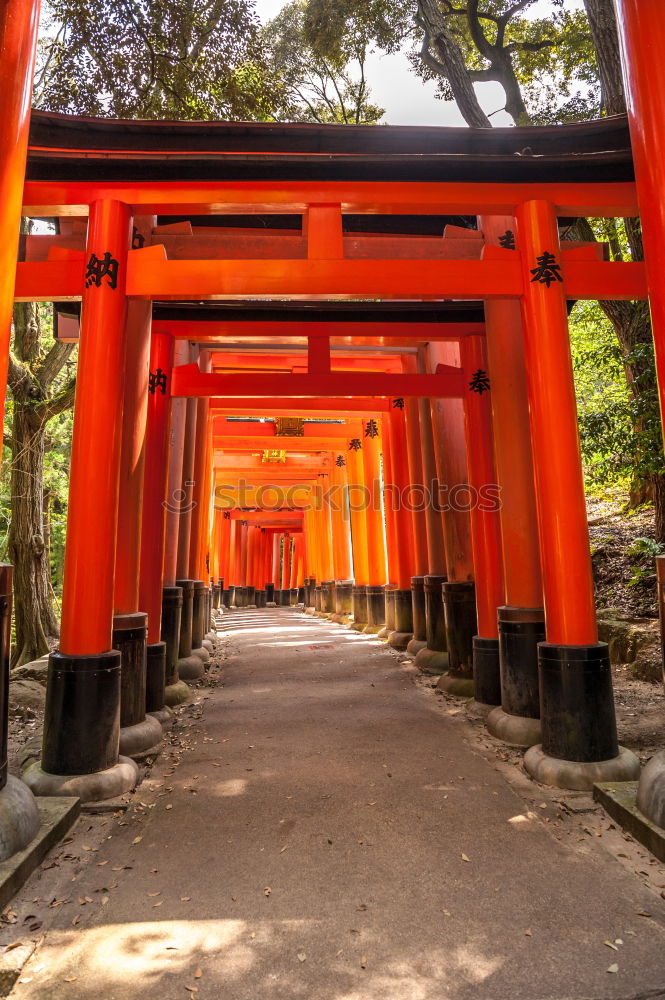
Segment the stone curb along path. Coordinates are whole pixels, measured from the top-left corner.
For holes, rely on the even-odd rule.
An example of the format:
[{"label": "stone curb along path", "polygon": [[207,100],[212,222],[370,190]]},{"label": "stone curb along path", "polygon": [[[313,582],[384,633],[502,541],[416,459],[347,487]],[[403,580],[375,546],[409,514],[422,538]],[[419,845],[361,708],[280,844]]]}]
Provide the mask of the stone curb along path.
[{"label": "stone curb along path", "polygon": [[[547,809],[525,799],[519,780],[505,780],[513,768],[480,745],[469,722],[414,681],[414,672],[378,641],[288,608],[236,612],[224,617],[223,685],[202,687],[181,711],[170,740],[136,793],[112,813],[84,814],[68,843],[29,882],[12,906],[12,924],[3,929],[0,944],[38,940],[11,994],[17,998],[195,998],[295,1000],[605,1000],[665,996],[665,902],[605,850],[598,836],[581,833],[586,818],[557,822],[552,801],[530,782]],[[218,659],[203,684],[215,685]]]}]

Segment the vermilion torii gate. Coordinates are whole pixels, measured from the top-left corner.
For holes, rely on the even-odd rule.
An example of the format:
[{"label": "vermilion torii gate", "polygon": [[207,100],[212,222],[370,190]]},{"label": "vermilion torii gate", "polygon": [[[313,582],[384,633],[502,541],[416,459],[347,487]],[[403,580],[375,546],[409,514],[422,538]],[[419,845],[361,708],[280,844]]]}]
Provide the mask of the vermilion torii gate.
[{"label": "vermilion torii gate", "polygon": [[[14,254],[0,284],[0,312],[6,359],[11,299],[82,303],[60,650],[51,656],[42,761],[24,779],[36,791],[102,798],[132,787],[137,770],[127,756],[157,737],[149,692],[158,691],[160,671],[171,703],[188,694],[182,680],[202,670],[210,559],[223,567],[225,588],[291,591],[315,578],[322,613],[334,613],[334,584],[353,569],[358,623],[374,629],[388,620],[394,644],[421,643],[421,664],[438,670],[447,651],[449,669],[442,684],[455,694],[473,690],[495,735],[530,748],[524,761],[533,777],[565,787],[590,787],[594,780],[637,776],[638,760],[617,745],[607,646],[598,642],[567,323],[568,302],[578,299],[636,299],[651,295],[660,379],[665,318],[658,268],[664,229],[658,140],[665,127],[665,69],[641,64],[640,40],[663,36],[656,0],[618,2],[631,98],[637,189],[624,120],[613,119],[556,129],[458,130],[119,122],[34,113],[28,150],[28,114],[37,4],[9,0],[0,27],[4,62],[0,112],[16,142],[0,156],[3,254],[16,245],[19,214],[59,220],[56,235],[27,240],[10,286]],[[285,483],[340,476],[348,486],[379,478],[385,496],[376,509],[351,510],[350,541],[329,503],[296,518],[296,560],[284,542],[282,562],[269,536],[284,529],[271,511],[250,525],[252,511],[215,512],[216,421],[225,416],[274,416],[280,402],[299,411],[350,415],[352,398],[362,397],[362,437],[318,438],[300,462],[285,463]],[[635,216],[642,201],[648,265],[605,261],[600,247],[560,243],[559,219],[581,216]],[[440,509],[387,502],[436,476],[448,492],[473,487],[475,502]],[[279,451],[279,435],[259,435],[240,454],[268,441]],[[480,493],[496,484],[501,506]],[[71,318],[58,334],[77,337]],[[366,434],[369,418],[377,421],[378,435]],[[359,365],[351,364],[355,347],[365,352]]]}]

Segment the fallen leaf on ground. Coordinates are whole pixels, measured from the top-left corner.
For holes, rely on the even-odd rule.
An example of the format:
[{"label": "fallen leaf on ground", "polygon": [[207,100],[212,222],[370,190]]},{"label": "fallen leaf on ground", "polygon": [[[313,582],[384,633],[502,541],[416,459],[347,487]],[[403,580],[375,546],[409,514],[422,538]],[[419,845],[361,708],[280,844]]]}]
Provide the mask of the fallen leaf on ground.
[{"label": "fallen leaf on ground", "polygon": [[297,955],[298,959],[301,963],[306,961],[306,954],[303,952],[298,952]]},{"label": "fallen leaf on ground", "polygon": [[461,856],[462,860],[465,862],[470,862],[470,859],[466,854],[462,853]]},{"label": "fallen leaf on ground", "polygon": [[132,842],[132,845],[135,845],[141,842],[143,838],[141,837],[143,836],[138,836],[134,838]]},{"label": "fallen leaf on ground", "polygon": [[619,968],[618,964],[614,963],[608,967],[606,971],[609,973],[617,973],[619,969]]}]

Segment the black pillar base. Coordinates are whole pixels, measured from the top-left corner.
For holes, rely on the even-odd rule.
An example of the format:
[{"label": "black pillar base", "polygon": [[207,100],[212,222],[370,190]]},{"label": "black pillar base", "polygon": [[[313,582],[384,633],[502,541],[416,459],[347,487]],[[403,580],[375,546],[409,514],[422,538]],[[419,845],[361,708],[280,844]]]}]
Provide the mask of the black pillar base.
[{"label": "black pillar base", "polygon": [[385,627],[378,633],[378,637],[383,639],[389,637],[390,633],[395,630],[395,601],[394,597],[396,585],[388,583],[384,586],[385,620]]},{"label": "black pillar base", "polygon": [[290,588],[290,606],[295,607],[298,602],[298,588]]},{"label": "black pillar base", "polygon": [[319,613],[322,611],[323,593],[322,586],[318,584],[315,588],[314,599],[314,604],[315,612]]},{"label": "black pillar base", "polygon": [[266,594],[265,590],[255,590],[255,602],[257,608],[261,608],[265,607],[266,603]]},{"label": "black pillar base", "polygon": [[236,587],[236,606],[240,608],[245,608],[247,605],[247,587]]},{"label": "black pillar base", "polygon": [[224,589],[221,593],[221,606],[225,608],[230,608],[230,589]]},{"label": "black pillar base", "polygon": [[146,648],[146,704],[145,709],[147,713],[160,712],[165,706],[164,696],[166,679],[166,643],[161,641],[156,643],[148,644]]},{"label": "black pillar base", "polygon": [[364,631],[376,633],[381,630],[385,623],[385,611],[386,607],[384,586],[366,585],[367,603],[367,625]]},{"label": "black pillar base", "polygon": [[254,586],[248,586],[246,589],[247,594],[246,607],[256,607],[256,590]]},{"label": "black pillar base", "polygon": [[181,621],[179,643],[179,659],[191,656],[192,646],[193,616],[194,580],[186,579],[181,579],[176,581],[176,585],[182,589],[182,604]]},{"label": "black pillar base", "polygon": [[320,609],[323,614],[332,614],[334,611],[334,596],[333,581],[323,581],[321,585],[321,607]]},{"label": "black pillar base", "polygon": [[418,652],[414,661],[419,670],[433,676],[439,675],[448,669],[447,639],[446,635],[442,588],[443,584],[447,582],[447,576],[438,574],[431,574],[424,577],[425,616],[426,634],[426,646]]},{"label": "black pillar base", "polygon": [[192,618],[192,649],[201,649],[203,640],[208,630],[206,626],[206,599],[208,589],[204,581],[198,580],[194,580]]},{"label": "black pillar base", "polygon": [[182,588],[174,586],[172,587],[164,587],[162,593],[162,605],[161,638],[164,642],[166,647],[165,672],[165,682],[167,686],[179,683],[178,670],[177,666],[179,655],[179,643],[183,597]]},{"label": "black pillar base", "polygon": [[473,660],[474,700],[480,706],[497,706],[501,704],[501,692],[499,654],[499,640],[494,638],[485,638],[478,636],[473,636]]},{"label": "black pillar base", "polygon": [[442,589],[448,656],[448,674],[453,677],[472,680],[473,674],[473,637],[477,632],[475,597],[475,584],[469,580],[462,582],[447,582],[442,585]]},{"label": "black pillar base", "polygon": [[394,592],[395,614],[395,628],[388,638],[389,644],[394,648],[404,651],[413,637],[413,618],[412,591],[396,588]]},{"label": "black pillar base", "polygon": [[122,728],[138,725],[145,719],[146,707],[146,679],[147,669],[146,658],[147,614],[140,612],[131,614],[115,615],[113,621],[112,646],[121,652],[121,709],[120,724]]},{"label": "black pillar base", "polygon": [[543,642],[538,645],[538,654],[541,695],[542,748],[546,755],[567,760],[585,762],[607,760],[618,755],[618,745],[608,645],[604,643],[580,646],[565,646]]},{"label": "black pillar base", "polygon": [[121,653],[115,649],[100,654],[90,655],[71,655],[55,652],[49,656],[41,769],[53,775],[75,775],[90,774],[112,768],[118,763],[119,749],[121,686]]},{"label": "black pillar base", "polygon": [[266,583],[265,588],[266,600],[266,604],[272,604],[275,600],[275,590],[274,583]]},{"label": "black pillar base", "polygon": [[425,576],[414,576],[412,579],[412,606],[413,636],[414,640],[426,642],[427,636],[426,608],[424,586]]},{"label": "black pillar base", "polygon": [[297,589],[297,603],[304,605],[305,601],[305,587],[303,586]]},{"label": "black pillar base", "polygon": [[353,627],[355,630],[359,625],[362,630],[368,623],[367,594],[366,585],[354,585],[352,589],[352,602],[354,622]]},{"label": "black pillar base", "polygon": [[226,604],[229,608],[236,607],[236,586],[231,584],[226,592],[228,596]]},{"label": "black pillar base", "polygon": [[498,609],[498,620],[501,673],[501,704],[504,712],[510,715],[539,719],[540,713],[538,647],[545,639],[544,613],[542,608],[523,608],[504,606]]},{"label": "black pillar base", "polygon": [[221,600],[222,587],[218,584],[213,584],[212,591],[212,607],[214,611],[220,608]]},{"label": "black pillar base", "polygon": [[353,600],[353,582],[348,580],[336,581],[335,590],[335,613],[343,618],[352,614]]}]

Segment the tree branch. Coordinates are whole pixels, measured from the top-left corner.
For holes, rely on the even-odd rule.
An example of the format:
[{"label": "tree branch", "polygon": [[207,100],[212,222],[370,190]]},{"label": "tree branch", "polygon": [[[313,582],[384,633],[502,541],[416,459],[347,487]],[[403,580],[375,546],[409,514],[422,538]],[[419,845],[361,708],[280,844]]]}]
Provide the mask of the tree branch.
[{"label": "tree branch", "polygon": [[74,376],[59,393],[55,394],[52,398],[37,405],[34,409],[34,415],[41,425],[46,423],[55,416],[69,409],[73,406],[75,398],[76,379]]}]

